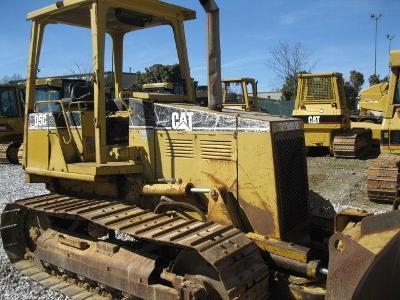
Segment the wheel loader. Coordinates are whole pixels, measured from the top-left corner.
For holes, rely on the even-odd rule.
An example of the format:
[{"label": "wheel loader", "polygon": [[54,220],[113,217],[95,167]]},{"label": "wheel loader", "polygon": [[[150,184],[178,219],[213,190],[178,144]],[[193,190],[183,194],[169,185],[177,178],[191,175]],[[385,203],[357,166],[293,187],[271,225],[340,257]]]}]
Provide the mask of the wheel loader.
[{"label": "wheel loader", "polygon": [[400,50],[395,50],[390,53],[389,61],[391,69],[391,75],[386,94],[384,94],[381,101],[386,104],[383,109],[383,118],[381,126],[380,147],[381,155],[370,163],[368,171],[368,182],[367,186],[369,199],[375,202],[387,202],[392,203],[399,200],[399,172],[400,160],[398,155],[400,154],[400,120],[399,116],[400,98],[399,92],[400,86],[399,81],[400,59]]},{"label": "wheel loader", "polygon": [[292,116],[304,120],[305,140],[306,147],[311,148],[319,147],[328,148],[331,154],[339,158],[354,158],[362,156],[369,147],[371,142],[371,130],[360,127],[352,128],[350,126],[349,111],[346,105],[346,100],[344,90],[344,81],[341,73],[318,73],[314,74],[298,74],[298,80],[295,105]]},{"label": "wheel loader", "polygon": [[[219,31],[219,9],[214,0],[199,1],[208,15],[208,107],[195,106],[185,41],[184,22],[195,18],[196,13],[192,10],[155,0],[128,1],[112,0],[65,0],[28,14],[32,24],[25,114],[23,166],[28,182],[44,182],[51,193],[15,201],[4,208],[1,217],[1,235],[4,249],[13,265],[44,286],[57,290],[75,299],[95,298],[172,299],[361,299],[370,298],[399,299],[400,290],[397,283],[400,270],[399,210],[375,216],[359,211],[347,210],[329,219],[325,213],[327,208],[315,206],[310,213],[303,127],[299,119],[284,119],[257,112],[222,110],[221,67]],[[93,53],[94,92],[92,100],[73,99],[69,104],[57,99],[34,102],[35,83],[43,33],[47,24],[65,24],[89,28],[91,32]],[[172,28],[186,95],[132,93],[124,99],[121,86],[124,34],[131,31],[148,29],[157,26],[168,26]],[[111,36],[115,71],[115,100],[128,103],[128,109],[105,114],[104,56],[106,32]],[[59,110],[48,109],[48,103],[58,105]]]},{"label": "wheel loader", "polygon": [[5,162],[18,163],[18,150],[22,142],[23,124],[23,111],[24,103],[23,88],[16,84],[9,84],[7,85],[0,85],[0,162],[4,163]]}]

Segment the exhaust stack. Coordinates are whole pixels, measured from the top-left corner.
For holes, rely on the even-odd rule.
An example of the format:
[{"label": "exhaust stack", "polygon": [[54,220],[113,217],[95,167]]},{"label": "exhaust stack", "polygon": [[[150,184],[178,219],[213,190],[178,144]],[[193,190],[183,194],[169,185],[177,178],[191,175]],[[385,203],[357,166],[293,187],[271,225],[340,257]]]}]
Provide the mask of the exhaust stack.
[{"label": "exhaust stack", "polygon": [[199,0],[207,14],[207,26],[208,68],[208,107],[213,110],[222,111],[222,94],[221,71],[221,61],[220,38],[219,13],[219,8],[214,0]]}]

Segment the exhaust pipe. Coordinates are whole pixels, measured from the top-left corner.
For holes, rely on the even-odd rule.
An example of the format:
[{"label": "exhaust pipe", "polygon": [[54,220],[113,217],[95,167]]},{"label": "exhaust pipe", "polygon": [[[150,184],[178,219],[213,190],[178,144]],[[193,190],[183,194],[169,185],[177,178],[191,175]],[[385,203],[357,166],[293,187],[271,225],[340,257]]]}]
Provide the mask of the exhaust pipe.
[{"label": "exhaust pipe", "polygon": [[220,38],[219,13],[219,8],[214,0],[199,0],[207,14],[207,33],[208,61],[208,107],[213,110],[220,111],[222,110],[222,94],[221,71],[221,61]]}]

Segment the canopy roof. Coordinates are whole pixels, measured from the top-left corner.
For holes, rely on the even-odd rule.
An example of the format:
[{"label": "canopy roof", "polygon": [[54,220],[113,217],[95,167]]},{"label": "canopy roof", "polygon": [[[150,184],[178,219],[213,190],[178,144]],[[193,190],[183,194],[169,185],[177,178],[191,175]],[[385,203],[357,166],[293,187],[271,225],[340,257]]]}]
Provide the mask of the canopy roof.
[{"label": "canopy roof", "polygon": [[64,0],[35,11],[28,13],[28,19],[30,20],[53,24],[65,24],[90,28],[90,9],[93,3],[98,3],[108,8],[107,13],[106,32],[127,32],[144,28],[166,24],[179,20],[183,21],[195,19],[196,15],[195,11],[178,6],[165,3],[158,0],[132,0],[128,1],[120,0]]}]

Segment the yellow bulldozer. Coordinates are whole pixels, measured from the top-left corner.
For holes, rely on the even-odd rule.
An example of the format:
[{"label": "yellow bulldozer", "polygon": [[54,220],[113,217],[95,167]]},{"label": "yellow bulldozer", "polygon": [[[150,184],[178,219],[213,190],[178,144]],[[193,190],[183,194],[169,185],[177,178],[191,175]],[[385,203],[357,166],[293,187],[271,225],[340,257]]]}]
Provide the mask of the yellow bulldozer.
[{"label": "yellow bulldozer", "polygon": [[[398,201],[399,197],[400,175],[399,177],[400,160],[399,156],[400,152],[400,93],[399,75],[400,65],[400,50],[390,52],[389,62],[391,69],[391,73],[390,80],[386,88],[387,92],[383,93],[380,102],[384,104],[383,113],[383,119],[380,128],[381,135],[380,138],[380,148],[381,154],[378,158],[371,162],[368,171],[368,182],[367,186],[369,199],[378,202],[389,202]],[[381,86],[386,87],[385,82]]]},{"label": "yellow bulldozer", "polygon": [[[75,299],[94,297],[149,299],[324,299],[398,299],[400,295],[398,284],[400,253],[399,210],[375,216],[349,209],[326,221],[326,229],[321,231],[309,209],[307,173],[302,122],[297,119],[284,119],[263,113],[227,110],[222,112],[221,65],[219,38],[219,9],[214,0],[200,0],[208,19],[208,108],[195,105],[185,41],[184,21],[195,19],[196,12],[156,0],[127,1],[113,0],[65,0],[27,14],[32,26],[25,113],[23,166],[28,182],[44,182],[51,193],[16,201],[7,205],[1,214],[1,235],[4,248],[12,264],[24,274]],[[131,31],[148,29],[157,26],[172,26],[186,95],[132,93],[123,100],[128,106],[128,110],[105,114],[104,55],[106,34],[111,35],[115,70],[115,94],[118,102],[122,100],[121,76],[123,63],[124,34]],[[62,24],[90,28],[93,52],[94,93],[92,99],[64,102],[59,99],[34,102],[35,82],[43,33],[47,24]],[[58,110],[49,109],[48,104],[58,105]],[[321,213],[324,207],[314,207]]]},{"label": "yellow bulldozer", "polygon": [[5,162],[18,163],[18,150],[22,142],[23,124],[24,97],[23,90],[19,84],[8,84],[6,85],[0,85],[0,162]]},{"label": "yellow bulldozer", "polygon": [[304,122],[305,140],[306,147],[310,148],[319,147],[328,148],[331,154],[340,158],[354,158],[363,156],[370,146],[372,133],[370,129],[366,129],[361,127],[351,128],[349,111],[346,104],[346,99],[344,91],[344,81],[341,73],[318,73],[314,74],[298,74],[298,80],[295,105],[292,116],[300,119]]},{"label": "yellow bulldozer", "polygon": [[260,111],[258,100],[257,91],[257,81],[252,78],[238,77],[238,78],[222,79],[223,89],[223,107],[230,109],[250,111]]},{"label": "yellow bulldozer", "polygon": [[[247,111],[260,111],[257,93],[257,86],[258,82],[253,78],[241,77],[236,78],[222,79],[222,107],[226,109],[242,110]],[[207,106],[208,97],[207,92],[207,86],[200,86],[196,91],[196,97],[197,103],[202,106]]]}]

